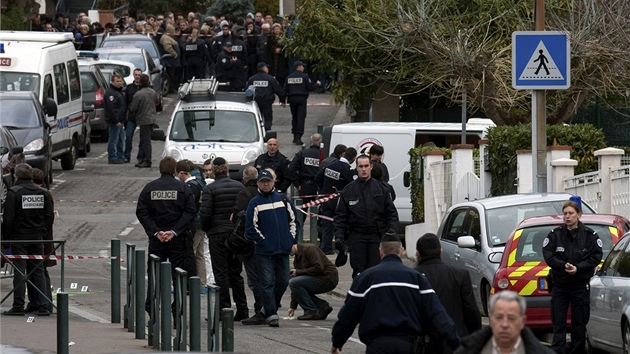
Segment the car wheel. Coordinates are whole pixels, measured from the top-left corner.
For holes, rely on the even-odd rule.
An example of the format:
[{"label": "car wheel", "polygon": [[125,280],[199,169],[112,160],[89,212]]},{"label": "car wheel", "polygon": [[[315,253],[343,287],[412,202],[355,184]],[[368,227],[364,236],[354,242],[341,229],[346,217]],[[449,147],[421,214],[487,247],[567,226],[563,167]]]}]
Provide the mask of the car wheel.
[{"label": "car wheel", "polygon": [[62,155],[60,160],[62,169],[65,170],[73,170],[75,166],[79,151],[78,142],[76,138],[77,137],[73,137],[71,146],[70,150],[66,154]]},{"label": "car wheel", "polygon": [[161,88],[162,94],[163,97],[168,95],[170,88],[170,80],[166,77],[162,77],[162,84]]},{"label": "car wheel", "polygon": [[624,354],[630,354],[630,323],[627,319],[623,327],[623,336],[622,341],[623,341],[622,345],[623,351]]},{"label": "car wheel", "polygon": [[47,169],[47,175],[46,175],[44,183],[47,189],[51,189],[50,188],[53,182],[53,176],[52,159],[49,159],[49,161]]},{"label": "car wheel", "polygon": [[489,313],[488,310],[488,303],[490,296],[490,287],[488,283],[484,280],[482,283],[481,290],[481,294],[480,294],[482,302],[483,310],[483,312],[487,317]]}]

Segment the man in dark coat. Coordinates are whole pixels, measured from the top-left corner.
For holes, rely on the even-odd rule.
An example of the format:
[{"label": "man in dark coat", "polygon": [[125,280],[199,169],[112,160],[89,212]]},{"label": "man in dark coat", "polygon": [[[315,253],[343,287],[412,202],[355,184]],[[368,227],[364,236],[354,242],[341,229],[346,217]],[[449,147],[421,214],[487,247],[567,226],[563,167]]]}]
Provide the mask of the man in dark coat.
[{"label": "man in dark coat", "polygon": [[254,165],[258,171],[270,168],[276,173],[275,188],[282,192],[284,192],[291,182],[288,168],[289,166],[289,162],[286,157],[279,150],[279,143],[277,139],[272,138],[267,141],[267,152],[259,155],[255,161]]},{"label": "man in dark coat", "polygon": [[491,297],[489,305],[489,317],[490,327],[486,326],[461,340],[461,345],[454,354],[488,354],[508,352],[518,354],[550,354],[554,352],[541,344],[530,329],[525,326],[525,317],[526,304],[525,299],[513,291],[501,291]]},{"label": "man in dark coat", "polygon": [[249,78],[247,85],[247,87],[252,86],[255,88],[255,100],[259,107],[263,116],[266,131],[271,130],[273,115],[272,105],[275,100],[275,95],[277,95],[284,108],[286,105],[283,91],[276,79],[272,76],[268,74],[268,64],[261,62],[257,64],[258,69],[258,73]]},{"label": "man in dark coat", "polygon": [[[427,277],[441,302],[449,315],[456,324],[459,336],[463,337],[481,328],[481,319],[474,296],[470,277],[467,271],[453,267],[442,262],[441,257],[442,251],[438,237],[434,234],[428,233],[417,240],[416,247],[416,256],[419,261],[416,270]],[[433,333],[430,333],[431,339],[426,354],[452,353],[451,349]]]}]

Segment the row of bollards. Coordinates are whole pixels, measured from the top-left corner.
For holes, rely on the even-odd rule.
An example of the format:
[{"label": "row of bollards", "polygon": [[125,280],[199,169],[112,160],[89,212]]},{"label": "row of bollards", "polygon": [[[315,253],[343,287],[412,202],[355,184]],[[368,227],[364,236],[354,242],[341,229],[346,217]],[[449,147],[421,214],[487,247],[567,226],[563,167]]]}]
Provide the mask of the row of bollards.
[{"label": "row of bollards", "polygon": [[[148,345],[159,351],[201,351],[201,279],[195,276],[189,277],[187,272],[180,268],[172,269],[171,263],[167,261],[163,262],[157,255],[150,254],[148,260],[148,275],[145,271],[145,250],[136,249],[135,245],[127,243],[127,272],[126,285],[127,295],[124,307],[124,326],[130,332],[135,332],[135,339],[145,339],[145,310],[149,315],[147,326],[148,338]],[[207,307],[207,352],[234,352],[234,311],[230,309],[220,309],[219,299],[220,289],[217,285],[208,286]],[[120,296],[120,257],[115,255],[120,249],[120,239],[111,239],[112,251],[112,313],[112,323],[120,323]],[[150,303],[145,303],[145,289],[147,289]],[[145,288],[145,274],[148,279],[148,287]],[[114,303],[118,303],[115,309]]]}]

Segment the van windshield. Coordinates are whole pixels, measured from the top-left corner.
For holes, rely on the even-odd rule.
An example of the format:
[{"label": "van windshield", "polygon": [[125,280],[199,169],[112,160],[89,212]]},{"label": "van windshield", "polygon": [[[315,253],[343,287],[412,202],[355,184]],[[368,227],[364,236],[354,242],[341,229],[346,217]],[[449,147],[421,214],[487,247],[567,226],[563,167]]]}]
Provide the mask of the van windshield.
[{"label": "van windshield", "polygon": [[28,91],[33,92],[39,95],[40,78],[39,74],[19,72],[10,72],[0,71],[0,91]]},{"label": "van windshield", "polygon": [[0,100],[0,106],[2,106],[2,119],[1,121],[2,125],[10,129],[21,129],[41,127],[40,116],[36,110],[36,106],[31,103],[32,101],[21,99],[13,99],[5,98]]},{"label": "van windshield", "polygon": [[227,142],[250,143],[259,141],[258,123],[254,114],[250,112],[210,110],[197,110],[193,111],[183,111],[177,112],[172,122],[172,127],[169,138],[172,141]]}]

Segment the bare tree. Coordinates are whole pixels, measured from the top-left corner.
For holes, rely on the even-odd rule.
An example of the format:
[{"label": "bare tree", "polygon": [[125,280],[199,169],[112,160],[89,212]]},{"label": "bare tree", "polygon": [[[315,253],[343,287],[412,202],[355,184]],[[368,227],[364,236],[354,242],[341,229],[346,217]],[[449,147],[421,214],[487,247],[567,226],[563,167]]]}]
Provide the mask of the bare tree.
[{"label": "bare tree", "polygon": [[[394,84],[390,94],[402,95],[429,90],[434,97],[445,97],[458,104],[464,86],[467,92],[469,108],[480,108],[498,124],[510,124],[530,121],[530,91],[512,89],[511,34],[515,31],[533,30],[533,3],[528,1],[481,0],[318,0],[303,2],[298,11],[299,22],[295,27],[295,36],[286,39],[287,47],[296,55],[318,61],[321,71],[340,71],[343,75],[335,90],[337,101],[349,100],[357,105],[376,91],[378,83],[384,81]],[[547,90],[548,108],[548,123],[566,122],[589,97],[625,93],[630,84],[630,3],[626,0],[546,0],[546,29],[569,32],[571,42],[571,87],[566,90]]]}]

